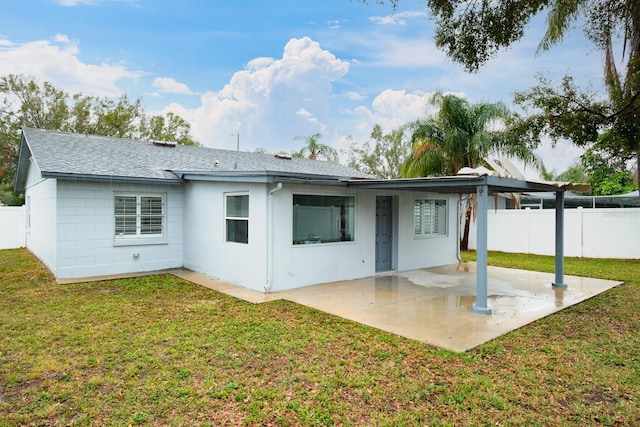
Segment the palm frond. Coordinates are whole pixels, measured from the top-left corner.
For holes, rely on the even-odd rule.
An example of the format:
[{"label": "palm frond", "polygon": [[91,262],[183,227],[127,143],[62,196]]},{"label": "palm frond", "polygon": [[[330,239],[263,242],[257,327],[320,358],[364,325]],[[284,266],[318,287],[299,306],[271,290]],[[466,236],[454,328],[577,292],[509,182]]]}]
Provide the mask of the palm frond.
[{"label": "palm frond", "polygon": [[568,30],[573,21],[577,19],[581,5],[585,4],[589,0],[557,0],[551,3],[551,7],[547,16],[547,29],[536,50],[536,54],[540,54],[543,50],[547,50],[562,40],[566,31]]}]

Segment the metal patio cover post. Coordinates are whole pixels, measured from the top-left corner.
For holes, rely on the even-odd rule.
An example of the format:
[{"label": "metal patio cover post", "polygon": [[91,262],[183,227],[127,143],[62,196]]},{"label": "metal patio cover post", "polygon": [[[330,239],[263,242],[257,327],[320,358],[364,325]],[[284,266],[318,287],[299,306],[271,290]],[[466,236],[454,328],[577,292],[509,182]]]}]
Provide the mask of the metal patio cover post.
[{"label": "metal patio cover post", "polygon": [[556,288],[566,289],[568,285],[564,283],[564,195],[565,195],[564,191],[556,191],[555,216],[555,280],[551,285]]},{"label": "metal patio cover post", "polygon": [[488,192],[488,187],[486,184],[477,186],[477,225],[476,282],[476,301],[472,308],[472,312],[483,314],[491,314],[492,310],[488,306],[488,298],[487,269],[488,257],[487,253],[488,225],[488,214],[487,210]]}]

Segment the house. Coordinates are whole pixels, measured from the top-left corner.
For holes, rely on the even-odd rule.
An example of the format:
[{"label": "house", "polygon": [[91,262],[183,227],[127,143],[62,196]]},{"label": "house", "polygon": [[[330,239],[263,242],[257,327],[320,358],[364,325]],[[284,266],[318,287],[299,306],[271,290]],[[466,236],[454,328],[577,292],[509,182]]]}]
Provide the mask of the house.
[{"label": "house", "polygon": [[[487,176],[465,176],[392,180],[379,180],[339,164],[284,156],[184,146],[166,142],[141,141],[23,128],[15,186],[17,192],[25,192],[27,224],[26,246],[60,279],[88,277],[184,267],[261,292],[272,292],[320,283],[365,277],[387,270],[402,271],[458,263],[458,223],[460,194],[478,193],[479,206],[486,206],[489,193],[509,191],[555,191],[561,207],[564,188],[545,184]],[[486,304],[486,214],[485,228],[479,227],[477,312],[491,312]],[[562,286],[562,264],[557,264],[556,285]],[[560,208],[560,231],[556,235],[562,248]],[[478,222],[482,225],[483,215],[480,207]]]}]

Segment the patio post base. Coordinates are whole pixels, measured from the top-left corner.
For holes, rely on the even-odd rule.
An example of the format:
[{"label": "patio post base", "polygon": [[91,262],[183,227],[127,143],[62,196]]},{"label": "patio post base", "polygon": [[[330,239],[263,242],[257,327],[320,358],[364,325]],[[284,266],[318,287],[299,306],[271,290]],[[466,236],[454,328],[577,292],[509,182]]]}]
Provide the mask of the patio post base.
[{"label": "patio post base", "polygon": [[471,311],[475,313],[488,315],[492,314],[492,309],[488,307],[484,306],[486,307],[475,305],[474,305],[471,310]]},{"label": "patio post base", "polygon": [[553,288],[567,289],[568,287],[568,285],[564,283],[559,283],[553,282],[552,285]]}]

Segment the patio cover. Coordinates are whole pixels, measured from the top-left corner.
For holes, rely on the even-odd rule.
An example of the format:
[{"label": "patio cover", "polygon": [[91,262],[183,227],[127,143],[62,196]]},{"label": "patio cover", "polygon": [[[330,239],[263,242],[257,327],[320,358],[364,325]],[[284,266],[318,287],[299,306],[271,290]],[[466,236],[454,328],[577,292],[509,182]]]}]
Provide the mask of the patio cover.
[{"label": "patio cover", "polygon": [[474,312],[484,314],[491,314],[491,309],[488,305],[487,278],[487,244],[488,228],[487,224],[488,198],[490,194],[502,193],[541,192],[554,192],[556,197],[555,212],[555,280],[551,286],[558,288],[568,288],[564,281],[564,192],[570,189],[583,189],[583,187],[574,184],[531,181],[485,175],[478,176],[468,175],[385,180],[369,179],[353,179],[348,181],[347,185],[354,188],[417,191],[430,191],[440,193],[471,194],[477,194],[477,259],[476,282],[476,301],[472,308]]}]

